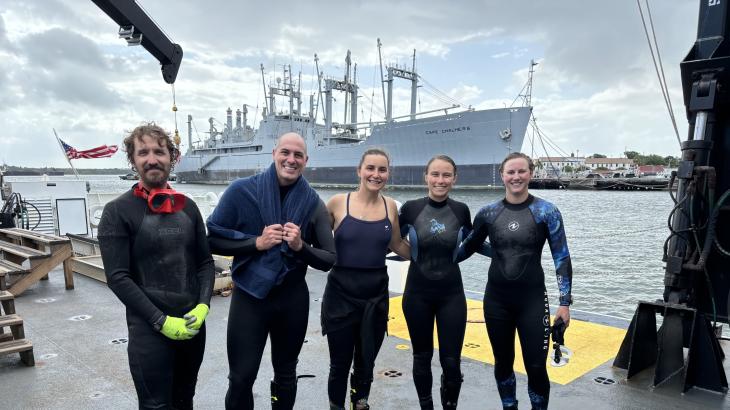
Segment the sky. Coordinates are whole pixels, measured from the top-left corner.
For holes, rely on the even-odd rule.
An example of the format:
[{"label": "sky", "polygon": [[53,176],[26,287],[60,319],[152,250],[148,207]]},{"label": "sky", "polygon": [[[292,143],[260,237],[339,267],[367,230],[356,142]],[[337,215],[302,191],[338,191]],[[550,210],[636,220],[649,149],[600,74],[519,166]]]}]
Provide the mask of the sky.
[{"label": "sky", "polygon": [[[432,86],[468,107],[479,109],[509,106],[525,85],[531,59],[536,61],[531,102],[539,128],[560,151],[546,144],[547,154],[605,155],[618,156],[626,150],[680,156],[679,145],[662,96],[636,0],[499,1],[370,0],[301,2],[137,0],[173,42],[180,44],[185,52],[175,86],[178,129],[187,150],[187,115],[193,115],[194,141],[205,138],[209,117],[214,117],[220,131],[227,109],[249,104],[249,121],[259,122],[264,101],[260,64],[264,66],[266,84],[282,77],[284,65],[290,65],[295,76],[302,75],[301,88],[305,96],[317,91],[313,54],[318,56],[320,70],[328,76],[342,78],[348,49],[357,68],[362,120],[383,120],[383,102],[379,74],[377,39],[381,38],[383,63],[411,67],[416,49],[416,70],[428,82],[418,91],[421,110],[446,107],[430,91]],[[175,129],[171,86],[163,81],[157,61],[141,47],[129,47],[117,34],[118,26],[90,0],[0,0],[0,162],[10,165],[37,167],[67,167],[67,163],[53,135],[54,128],[65,142],[81,150],[104,144],[121,144],[124,134],[144,121],[154,121],[169,130]],[[654,0],[649,3],[680,138],[686,139],[687,127],[678,66],[696,39],[699,0]],[[121,151],[111,158],[73,161],[78,168],[127,167],[125,154]],[[394,92],[394,115],[408,114],[410,83],[399,81]],[[528,134],[521,150],[538,157],[546,154],[541,144],[531,145]]]}]

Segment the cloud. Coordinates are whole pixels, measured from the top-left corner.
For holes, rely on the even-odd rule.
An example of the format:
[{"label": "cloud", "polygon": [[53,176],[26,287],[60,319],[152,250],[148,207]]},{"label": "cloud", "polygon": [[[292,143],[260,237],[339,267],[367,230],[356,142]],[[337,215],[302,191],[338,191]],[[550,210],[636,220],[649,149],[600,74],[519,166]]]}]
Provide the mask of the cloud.
[{"label": "cloud", "polygon": [[[655,77],[635,2],[511,2],[495,0],[463,0],[458,7],[443,1],[380,0],[348,2],[325,0],[313,7],[309,2],[257,3],[214,0],[181,4],[168,0],[137,0],[170,38],[182,45],[185,53],[176,84],[179,127],[184,127],[185,115],[191,114],[200,132],[210,116],[224,118],[225,108],[251,104],[249,120],[265,106],[259,62],[265,64],[265,83],[282,76],[282,64],[290,64],[295,74],[301,69],[303,94],[317,88],[312,58],[317,52],[320,69],[330,76],[342,77],[346,52],[351,49],[363,97],[359,104],[369,118],[370,99],[375,101],[372,117],[383,116],[376,39],[381,38],[383,63],[412,64],[413,49],[417,50],[417,70],[446,95],[479,108],[500,107],[511,102],[525,83],[529,58],[539,60],[534,79],[533,102],[539,125],[566,150],[621,152],[624,145],[639,151],[677,154],[676,143]],[[173,128],[171,87],[162,81],[158,62],[141,47],[128,47],[117,36],[117,25],[92,2],[72,0],[5,0],[0,15],[0,151],[22,165],[38,165],[40,160],[63,166],[53,149],[31,150],[46,141],[50,127],[59,127],[72,139],[88,145],[107,143],[143,120],[156,120],[168,128]],[[682,0],[672,3],[653,1],[653,18],[680,126],[680,135],[685,135],[678,65],[696,37],[697,1]],[[394,112],[406,115],[410,110],[410,83],[399,80],[394,91]],[[444,106],[443,99],[427,93],[424,86],[419,93],[419,105],[425,110]]]},{"label": "cloud", "polygon": [[99,47],[89,38],[69,30],[58,28],[52,28],[46,31],[31,34],[23,38],[19,43],[28,64],[34,69],[54,69],[60,64],[71,64],[97,68],[105,68],[105,64]]},{"label": "cloud", "polygon": [[7,37],[7,34],[4,21],[2,14],[0,14],[0,50],[6,49],[10,49],[11,45]]},{"label": "cloud", "polygon": [[[90,39],[75,32],[59,28],[52,28],[46,31],[29,34],[18,39],[16,49],[8,56],[15,64],[6,64],[4,72],[6,81],[11,78],[18,89],[16,104],[41,108],[61,102],[68,102],[101,108],[108,108],[121,103],[119,95],[105,82],[101,79],[108,70],[106,59],[96,44]],[[4,80],[0,76],[0,86]]]}]

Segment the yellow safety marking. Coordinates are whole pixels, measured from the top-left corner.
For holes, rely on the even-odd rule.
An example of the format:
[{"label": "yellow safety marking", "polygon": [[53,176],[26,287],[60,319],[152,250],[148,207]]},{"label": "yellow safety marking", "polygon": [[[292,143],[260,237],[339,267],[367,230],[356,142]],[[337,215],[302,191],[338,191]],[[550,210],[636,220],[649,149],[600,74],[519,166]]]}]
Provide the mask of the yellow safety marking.
[{"label": "yellow safety marking", "polygon": [[397,350],[409,350],[410,348],[410,346],[406,344],[397,344],[396,347]]},{"label": "yellow safety marking", "polygon": [[[569,328],[565,336],[566,346],[572,350],[572,355],[568,364],[562,367],[552,367],[548,362],[547,367],[550,381],[564,385],[569,383],[615,357],[627,330],[599,324],[571,319]],[[494,358],[485,327],[481,301],[467,299],[467,323],[462,356],[494,365]],[[411,340],[409,335],[402,309],[402,296],[390,298],[390,306],[388,328],[389,335],[395,336],[407,340]],[[515,371],[526,374],[523,361],[519,338],[515,337]],[[434,326],[434,346],[438,349],[438,341],[436,335],[436,326]],[[551,343],[549,353],[553,352]]]}]

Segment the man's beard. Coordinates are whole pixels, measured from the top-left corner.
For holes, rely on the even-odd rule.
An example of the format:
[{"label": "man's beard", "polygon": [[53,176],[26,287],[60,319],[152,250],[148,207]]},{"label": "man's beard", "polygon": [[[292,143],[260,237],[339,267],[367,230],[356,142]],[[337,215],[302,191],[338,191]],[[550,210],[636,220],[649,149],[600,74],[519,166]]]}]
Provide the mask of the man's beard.
[{"label": "man's beard", "polygon": [[[161,166],[151,166],[149,167],[145,167],[144,171],[141,173],[140,178],[145,186],[158,189],[166,187],[169,177],[170,171]],[[147,172],[152,169],[158,169],[163,174],[159,177],[148,178]]]}]

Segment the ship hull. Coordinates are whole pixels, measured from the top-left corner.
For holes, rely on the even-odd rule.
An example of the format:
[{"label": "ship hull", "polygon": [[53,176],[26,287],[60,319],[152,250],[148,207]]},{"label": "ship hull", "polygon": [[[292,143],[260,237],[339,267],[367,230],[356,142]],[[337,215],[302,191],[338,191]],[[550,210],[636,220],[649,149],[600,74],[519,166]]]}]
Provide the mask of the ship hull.
[{"label": "ship hull", "polygon": [[[491,164],[466,165],[458,166],[458,182],[460,186],[487,186],[502,185],[498,170],[499,163]],[[321,167],[305,169],[304,175],[312,184],[331,185],[353,185],[358,183],[355,165],[344,167]],[[226,184],[236,179],[253,175],[261,171],[258,169],[228,169],[219,171],[207,171],[203,173],[188,173],[181,182],[193,184]],[[419,186],[424,184],[424,165],[419,166],[395,166],[391,168],[391,173],[388,184],[398,186]],[[180,172],[177,177],[180,179]]]}]

